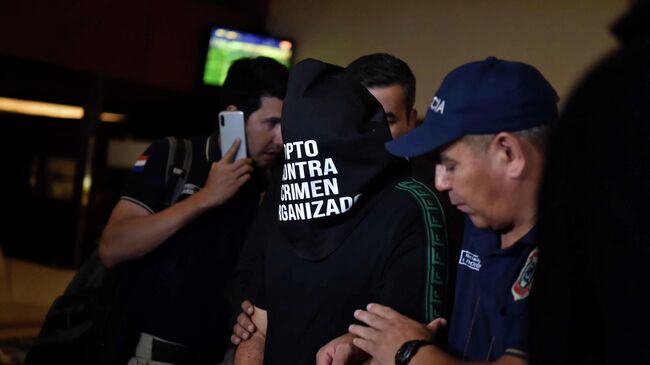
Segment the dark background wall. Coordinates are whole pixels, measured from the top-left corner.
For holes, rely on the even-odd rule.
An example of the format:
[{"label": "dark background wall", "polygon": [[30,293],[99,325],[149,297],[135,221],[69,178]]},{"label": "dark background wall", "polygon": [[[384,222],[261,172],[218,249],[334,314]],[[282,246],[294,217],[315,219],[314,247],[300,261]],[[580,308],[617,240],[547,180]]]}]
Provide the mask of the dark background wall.
[{"label": "dark background wall", "polygon": [[[202,74],[211,26],[217,25],[258,33],[265,33],[264,25],[269,0],[9,0],[0,2],[0,96],[84,106],[89,110],[125,113],[127,120],[121,123],[100,123],[93,115],[78,121],[0,113],[0,155],[3,161],[0,201],[0,246],[6,254],[64,267],[76,267],[96,246],[104,224],[119,196],[127,170],[113,168],[107,165],[107,141],[129,137],[141,140],[153,140],[167,135],[186,136],[207,133],[214,129],[219,108],[219,88],[202,85]],[[61,159],[74,164],[73,197],[62,199],[51,196],[52,181],[58,177],[47,168]],[[88,206],[81,204],[83,175],[89,172],[92,180]],[[87,160],[91,162],[90,169],[85,168]]]},{"label": "dark background wall", "polygon": [[18,1],[3,1],[0,5],[0,55],[62,66],[74,70],[78,70],[174,90],[191,91],[197,86],[210,25],[217,24],[263,33],[268,0],[39,0],[22,0]]}]

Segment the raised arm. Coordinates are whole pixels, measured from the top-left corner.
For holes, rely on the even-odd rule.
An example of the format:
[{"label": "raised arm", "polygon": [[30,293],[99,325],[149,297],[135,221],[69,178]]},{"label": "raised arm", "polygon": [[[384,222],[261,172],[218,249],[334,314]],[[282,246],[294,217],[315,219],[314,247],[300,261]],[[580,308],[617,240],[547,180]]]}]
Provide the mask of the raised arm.
[{"label": "raised arm", "polygon": [[240,142],[236,141],[223,158],[218,162],[212,164],[205,186],[197,193],[182,201],[156,213],[135,202],[125,199],[120,200],[114,209],[103,232],[99,249],[100,257],[105,265],[110,267],[118,263],[138,258],[155,249],[173,234],[209,209],[221,205],[233,196],[243,184],[251,178],[252,164],[250,159],[244,159],[232,162],[233,157],[238,149]]}]

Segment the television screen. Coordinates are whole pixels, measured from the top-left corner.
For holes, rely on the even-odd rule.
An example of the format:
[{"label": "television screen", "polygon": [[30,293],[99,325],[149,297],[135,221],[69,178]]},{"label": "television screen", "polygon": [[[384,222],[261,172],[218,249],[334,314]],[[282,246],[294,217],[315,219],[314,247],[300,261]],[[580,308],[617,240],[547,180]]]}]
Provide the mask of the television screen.
[{"label": "television screen", "polygon": [[209,45],[203,77],[204,83],[212,85],[221,86],[225,78],[230,65],[236,60],[243,57],[249,57],[264,56],[272,58],[289,67],[293,51],[293,45],[291,41],[275,38],[262,36],[219,27],[214,27],[211,32]]}]

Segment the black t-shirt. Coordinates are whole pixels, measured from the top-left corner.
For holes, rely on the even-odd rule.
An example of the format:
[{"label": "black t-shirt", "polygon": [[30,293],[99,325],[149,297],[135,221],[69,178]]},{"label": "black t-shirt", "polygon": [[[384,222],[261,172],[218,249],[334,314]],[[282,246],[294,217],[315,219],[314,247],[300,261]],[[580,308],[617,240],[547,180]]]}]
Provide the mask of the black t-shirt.
[{"label": "black t-shirt", "polygon": [[[175,342],[189,345],[200,359],[215,359],[222,354],[228,342],[229,331],[226,322],[228,312],[223,292],[223,284],[226,277],[231,274],[251,222],[257,209],[262,185],[259,178],[254,178],[222,206],[209,210],[180,230],[156,249],[135,262],[130,272],[125,294],[128,310],[138,332],[145,332]],[[167,140],[161,140],[153,143],[138,160],[127,179],[122,198],[137,204],[154,213],[164,210],[163,204],[169,147]],[[220,153],[216,143],[217,135],[192,137],[192,163],[179,200],[185,199],[198,191],[205,184],[212,162],[220,160]]]},{"label": "black t-shirt", "polygon": [[[322,260],[312,261],[300,257],[285,240],[275,238],[280,232],[274,228],[270,229],[268,243],[272,248],[266,250],[264,270],[263,288],[258,288],[254,303],[269,312],[264,364],[313,364],[318,349],[333,339],[346,333],[349,325],[354,322],[353,312],[372,302],[387,305],[420,322],[426,322],[439,314],[431,312],[432,302],[445,298],[439,285],[446,281],[445,250],[439,245],[445,238],[443,217],[430,214],[427,224],[421,205],[408,193],[390,185],[367,203],[374,206],[333,253]],[[424,190],[430,199],[433,193],[421,184],[415,182]]]}]

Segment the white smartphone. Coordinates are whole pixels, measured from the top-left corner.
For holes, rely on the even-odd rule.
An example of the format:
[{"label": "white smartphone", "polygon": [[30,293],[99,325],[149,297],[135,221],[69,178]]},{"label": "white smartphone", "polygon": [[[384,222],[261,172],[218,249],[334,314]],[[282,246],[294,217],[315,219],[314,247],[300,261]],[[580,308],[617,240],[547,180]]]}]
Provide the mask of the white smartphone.
[{"label": "white smartphone", "polygon": [[239,138],[241,142],[236,154],[234,160],[238,160],[247,157],[247,147],[245,130],[244,115],[242,111],[223,111],[219,113],[219,123],[220,141],[221,155],[224,156],[231,146],[236,138]]}]

